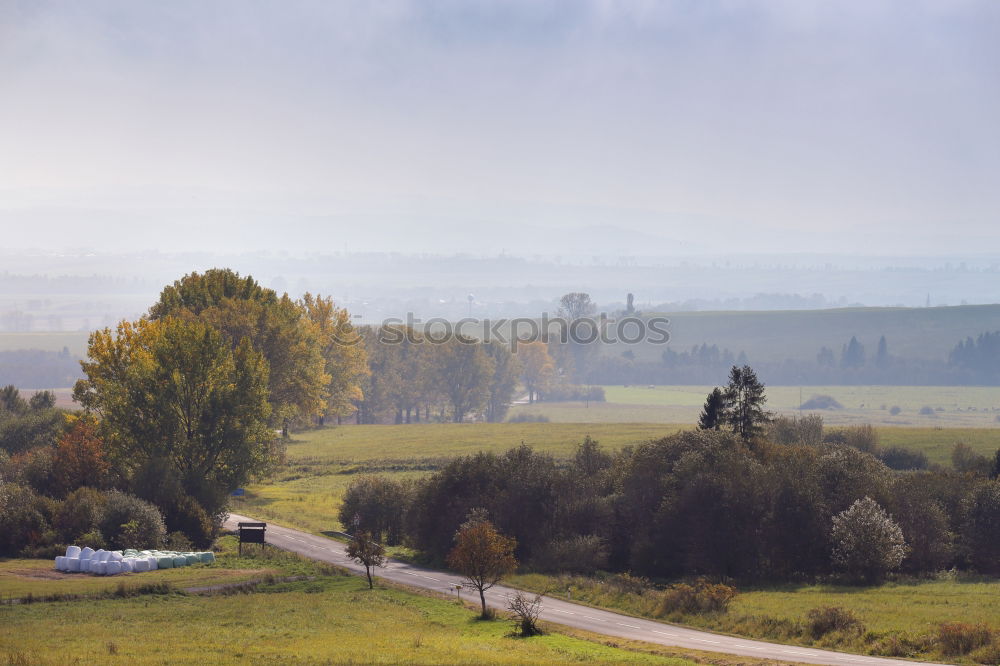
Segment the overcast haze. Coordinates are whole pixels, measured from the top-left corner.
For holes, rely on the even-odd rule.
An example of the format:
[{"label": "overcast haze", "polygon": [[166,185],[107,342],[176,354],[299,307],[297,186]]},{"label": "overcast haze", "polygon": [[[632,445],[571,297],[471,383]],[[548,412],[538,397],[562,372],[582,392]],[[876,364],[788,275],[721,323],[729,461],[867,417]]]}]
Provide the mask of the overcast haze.
[{"label": "overcast haze", "polygon": [[7,250],[25,247],[237,251],[260,249],[676,254],[815,251],[889,255],[914,253],[975,256],[995,250],[1000,194],[1000,2],[932,2],[541,2],[24,2],[0,0],[0,244]]}]

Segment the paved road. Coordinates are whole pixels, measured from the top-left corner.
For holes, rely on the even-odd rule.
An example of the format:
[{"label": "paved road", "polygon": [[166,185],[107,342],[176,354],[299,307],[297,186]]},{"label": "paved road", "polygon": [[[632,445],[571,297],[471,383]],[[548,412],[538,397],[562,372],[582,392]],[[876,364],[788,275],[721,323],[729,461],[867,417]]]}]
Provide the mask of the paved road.
[{"label": "paved road", "polygon": [[[868,664],[873,665],[896,666],[915,663],[743,639],[710,633],[596,609],[549,597],[543,597],[542,619],[552,622],[600,634],[670,646],[781,661],[840,666]],[[364,568],[346,557],[344,543],[296,530],[268,524],[266,534],[266,542],[316,560],[332,563],[358,573],[364,574]],[[376,569],[376,576],[401,584],[454,595],[454,586],[463,581],[454,574],[424,568],[406,563],[390,560],[387,567]],[[512,588],[497,586],[487,592],[487,604],[500,609],[505,608],[507,596],[516,592]],[[253,518],[232,514],[226,524],[227,528],[236,530],[236,522],[253,522]],[[478,592],[466,586],[462,592],[464,597],[478,602]]]}]

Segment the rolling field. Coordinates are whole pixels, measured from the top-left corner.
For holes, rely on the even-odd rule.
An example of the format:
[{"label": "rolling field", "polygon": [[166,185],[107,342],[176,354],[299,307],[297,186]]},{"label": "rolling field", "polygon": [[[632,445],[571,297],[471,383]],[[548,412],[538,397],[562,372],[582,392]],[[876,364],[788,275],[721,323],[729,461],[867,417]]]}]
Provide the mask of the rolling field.
[{"label": "rolling field", "polygon": [[[986,579],[956,580],[903,580],[870,587],[855,587],[843,585],[783,585],[742,590],[725,614],[670,616],[684,624],[718,632],[818,647],[833,647],[854,652],[950,661],[957,659],[939,653],[931,640],[940,624],[946,622],[984,623],[995,629],[1000,627],[1000,606],[994,602],[1000,593],[1000,581]],[[636,615],[657,618],[657,597],[649,592],[639,594],[617,590],[605,581],[577,576],[554,576],[527,574],[512,577],[508,582],[519,587],[566,599],[569,586],[575,601]],[[822,607],[841,607],[849,610],[864,624],[864,630],[853,636],[835,635],[815,640],[807,630],[809,610]],[[912,651],[907,655],[892,653],[900,644],[909,645]]]},{"label": "rolling field", "polygon": [[[790,416],[817,412],[829,426],[868,423],[878,426],[962,428],[996,428],[1000,433],[1000,387],[837,386],[767,386],[768,409]],[[513,406],[511,414],[543,415],[555,423],[695,423],[711,386],[605,386],[606,403],[563,402]],[[799,411],[799,404],[817,395],[830,395],[842,405],[843,409],[829,410]],[[919,414],[923,407],[931,407],[931,415]],[[889,412],[894,407],[900,407],[900,412],[894,415]]]},{"label": "rolling field", "polygon": [[477,622],[472,612],[454,603],[393,589],[368,590],[365,582],[355,577],[338,577],[280,587],[254,594],[208,597],[172,595],[115,600],[37,604],[0,608],[0,654],[13,664],[60,664],[75,660],[84,663],[141,663],[241,664],[250,662],[299,663],[479,663],[502,664],[551,663],[615,663],[694,664],[686,660],[628,651],[556,633],[524,640],[510,637],[510,622]]},{"label": "rolling field", "polygon": [[[479,622],[472,610],[455,602],[383,585],[368,591],[365,579],[279,551],[256,552],[237,558],[233,536],[220,539],[223,551],[215,565],[163,572],[173,591],[122,598],[87,599],[0,606],[0,662],[15,664],[116,663],[241,663],[265,661],[307,663],[479,663],[502,664],[537,663],[639,663],[684,665],[696,662],[670,656],[678,651],[638,643],[636,652],[605,645],[601,638],[575,632],[571,635],[552,633],[526,640],[510,637],[511,622]],[[284,582],[265,579],[254,590],[233,594],[190,595],[176,591],[183,586],[236,582],[249,573],[257,581],[267,572],[310,576],[308,580]],[[100,587],[133,580],[153,583],[156,574],[150,573],[104,580],[78,574],[66,593],[91,594],[103,591]],[[20,571],[39,569],[39,561],[4,561],[1,580],[7,585]],[[34,594],[44,590],[32,580]]]},{"label": "rolling field", "polygon": [[101,577],[82,574],[73,574],[55,571],[51,560],[27,559],[0,559],[0,599],[19,598],[27,596],[42,597],[61,595],[92,595],[115,591],[119,585],[148,585],[166,583],[177,589],[235,583],[262,578],[266,575],[280,573],[274,568],[233,568],[202,565],[109,577]]},{"label": "rolling field", "polygon": [[602,424],[500,423],[496,424],[437,424],[344,426],[297,433],[287,448],[288,466],[268,482],[248,488],[246,498],[234,498],[234,510],[316,533],[342,529],[337,514],[343,493],[356,474],[367,471],[392,475],[396,478],[418,478],[439,467],[450,458],[485,451],[500,453],[523,442],[560,458],[570,455],[587,434],[611,449],[678,432],[682,426],[649,424]]},{"label": "rolling field", "polygon": [[[247,489],[246,498],[234,498],[234,510],[318,534],[342,529],[337,516],[343,493],[356,474],[367,472],[386,474],[402,479],[416,479],[438,468],[450,458],[482,451],[502,452],[523,442],[559,458],[568,457],[587,434],[611,450],[674,433],[691,425],[644,423],[501,423],[497,424],[435,424],[348,426],[322,429],[296,434],[287,449],[288,465],[271,479]],[[1000,428],[891,427],[878,427],[881,444],[923,451],[932,463],[948,465],[952,448],[956,442],[963,442],[982,454],[990,457],[1000,446]]]}]

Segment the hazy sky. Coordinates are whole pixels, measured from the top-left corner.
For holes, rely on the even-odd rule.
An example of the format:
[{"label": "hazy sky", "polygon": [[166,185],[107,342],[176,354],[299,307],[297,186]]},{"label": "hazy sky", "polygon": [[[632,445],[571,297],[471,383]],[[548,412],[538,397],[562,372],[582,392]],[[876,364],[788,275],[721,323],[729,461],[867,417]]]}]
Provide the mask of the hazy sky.
[{"label": "hazy sky", "polygon": [[953,0],[582,2],[446,2],[76,1],[0,0],[0,246],[201,249],[381,249],[422,251],[615,253],[619,254],[812,250],[882,254],[999,252],[1000,241],[1000,2]]}]

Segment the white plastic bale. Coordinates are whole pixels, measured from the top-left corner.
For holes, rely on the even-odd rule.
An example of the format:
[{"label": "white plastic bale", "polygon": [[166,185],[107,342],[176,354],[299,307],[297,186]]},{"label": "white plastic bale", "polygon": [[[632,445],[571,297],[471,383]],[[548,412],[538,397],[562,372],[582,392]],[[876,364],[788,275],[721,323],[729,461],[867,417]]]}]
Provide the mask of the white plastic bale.
[{"label": "white plastic bale", "polygon": [[96,554],[99,562],[106,562],[110,560],[111,553],[107,551],[99,550]]},{"label": "white plastic bale", "polygon": [[120,561],[111,560],[105,563],[106,567],[106,575],[117,575],[123,572],[122,562]]},{"label": "white plastic bale", "polygon": [[89,562],[89,560],[81,560],[78,558],[68,558],[65,562],[66,566],[66,571],[71,572],[77,572],[81,571],[81,562]]},{"label": "white plastic bale", "polygon": [[54,568],[57,570],[62,571],[64,566],[64,562],[65,556],[56,556],[54,560]]},{"label": "white plastic bale", "polygon": [[89,547],[84,547],[81,551],[79,556],[81,560],[91,559],[95,551]]},{"label": "white plastic bale", "polygon": [[81,548],[75,545],[71,545],[67,547],[65,555],[67,557],[73,558],[74,557],[79,557],[81,553]]},{"label": "white plastic bale", "polygon": [[116,561],[121,562],[124,558],[122,553],[117,551],[111,551],[108,557],[108,561]]},{"label": "white plastic bale", "polygon": [[95,563],[92,563],[91,569],[91,573],[98,575],[106,575],[108,562],[99,560]]},{"label": "white plastic bale", "polygon": [[148,564],[148,570],[151,571],[156,570],[158,567],[157,557],[152,555],[146,558]]},{"label": "white plastic bale", "polygon": [[134,571],[134,567],[135,559],[128,557],[121,560],[122,572],[125,573],[129,573]]},{"label": "white plastic bale", "polygon": [[90,572],[91,564],[96,564],[96,560],[88,559],[79,559],[79,566],[78,570],[82,572]]},{"label": "white plastic bale", "polygon": [[140,572],[145,572],[149,571],[149,563],[148,559],[142,558],[138,558],[133,563],[133,572],[139,573]]}]

